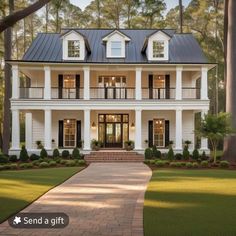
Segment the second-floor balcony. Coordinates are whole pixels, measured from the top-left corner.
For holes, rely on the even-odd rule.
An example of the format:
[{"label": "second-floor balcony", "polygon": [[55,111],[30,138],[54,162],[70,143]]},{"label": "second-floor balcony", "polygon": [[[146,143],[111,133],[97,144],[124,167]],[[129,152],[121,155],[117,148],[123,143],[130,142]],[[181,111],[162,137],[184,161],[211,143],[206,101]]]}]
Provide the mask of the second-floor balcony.
[{"label": "second-floor balcony", "polygon": [[[123,99],[133,100],[137,99],[136,96],[136,92],[135,87],[90,87],[89,92],[89,98],[95,100],[106,99],[110,100]],[[141,100],[147,100],[147,99],[151,100],[172,99],[176,99],[176,88],[151,88],[143,87],[141,90]],[[69,88],[51,87],[51,99],[84,99],[84,88]],[[44,87],[20,87],[20,99],[44,99]],[[182,99],[200,99],[200,88],[188,87],[183,87],[181,95]]]}]

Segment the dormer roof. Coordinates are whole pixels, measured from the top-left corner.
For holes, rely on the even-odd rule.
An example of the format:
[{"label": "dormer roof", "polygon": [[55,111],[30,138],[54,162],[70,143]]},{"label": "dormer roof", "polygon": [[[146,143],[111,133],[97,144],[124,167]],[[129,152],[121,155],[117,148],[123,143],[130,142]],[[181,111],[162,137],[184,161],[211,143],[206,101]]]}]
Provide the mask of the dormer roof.
[{"label": "dormer roof", "polygon": [[127,36],[127,35],[120,31],[116,29],[106,35],[104,36],[103,36],[102,40],[104,41],[108,41],[110,37],[114,35],[114,34],[118,34],[123,37],[125,41],[130,41],[131,40],[130,37]]}]

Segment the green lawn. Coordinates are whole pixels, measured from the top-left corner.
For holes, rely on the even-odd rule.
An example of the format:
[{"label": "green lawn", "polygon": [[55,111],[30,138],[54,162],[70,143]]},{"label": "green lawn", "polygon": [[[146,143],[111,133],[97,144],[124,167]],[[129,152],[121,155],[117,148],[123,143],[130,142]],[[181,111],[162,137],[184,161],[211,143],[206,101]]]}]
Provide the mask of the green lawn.
[{"label": "green lawn", "polygon": [[179,170],[163,169],[153,171],[153,175],[145,196],[144,211],[144,226],[145,236],[206,236],[236,236],[236,171],[222,170]]},{"label": "green lawn", "polygon": [[80,167],[69,167],[65,168],[59,168],[37,169],[31,170],[9,171],[4,171],[0,172],[0,222],[5,220],[11,215],[16,213],[27,206],[30,203],[35,200],[46,192],[53,187],[63,182],[77,172],[83,168]]}]

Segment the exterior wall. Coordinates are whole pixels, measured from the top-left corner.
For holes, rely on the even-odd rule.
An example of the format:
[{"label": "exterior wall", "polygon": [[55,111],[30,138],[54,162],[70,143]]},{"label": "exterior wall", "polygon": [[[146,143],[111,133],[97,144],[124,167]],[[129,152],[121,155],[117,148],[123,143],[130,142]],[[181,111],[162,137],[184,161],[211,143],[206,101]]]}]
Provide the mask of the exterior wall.
[{"label": "exterior wall", "polygon": [[37,148],[36,141],[41,140],[43,145],[44,143],[44,111],[32,111],[32,148],[35,149]]}]

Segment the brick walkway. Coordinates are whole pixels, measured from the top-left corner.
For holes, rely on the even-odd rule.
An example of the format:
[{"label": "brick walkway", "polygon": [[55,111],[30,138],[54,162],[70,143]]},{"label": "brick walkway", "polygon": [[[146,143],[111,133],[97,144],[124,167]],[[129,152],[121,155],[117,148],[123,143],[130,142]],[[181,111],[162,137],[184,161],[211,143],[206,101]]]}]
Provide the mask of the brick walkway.
[{"label": "brick walkway", "polygon": [[7,235],[28,236],[91,236],[139,236],[143,235],[143,203],[144,193],[148,182],[151,176],[151,171],[148,167],[141,163],[93,163],[87,168],[74,176],[61,185],[51,190],[24,210],[23,212],[63,212],[70,216],[70,223],[65,229],[14,229],[9,226],[7,221],[0,225],[0,235],[9,236]]}]

